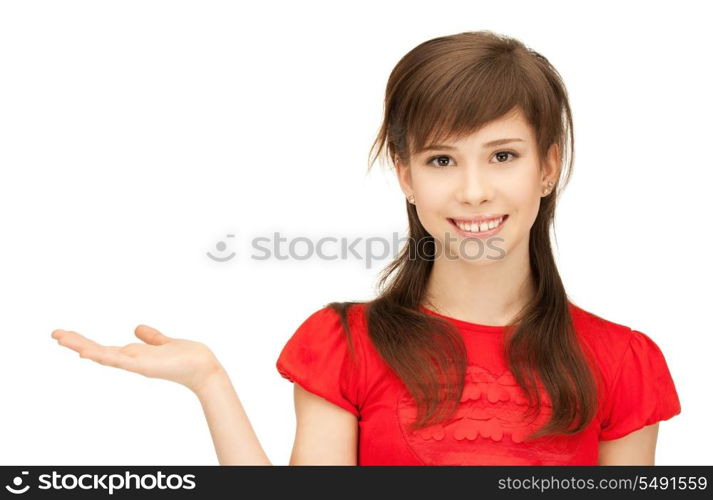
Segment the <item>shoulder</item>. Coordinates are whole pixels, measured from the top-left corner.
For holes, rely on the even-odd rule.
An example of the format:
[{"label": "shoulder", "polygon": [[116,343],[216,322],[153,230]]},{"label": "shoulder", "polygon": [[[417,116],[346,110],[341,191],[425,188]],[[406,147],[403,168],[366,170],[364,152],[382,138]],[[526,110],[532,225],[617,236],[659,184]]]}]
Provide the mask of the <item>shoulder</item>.
[{"label": "shoulder", "polygon": [[310,313],[303,319],[299,325],[298,330],[313,329],[316,327],[323,328],[335,329],[339,330],[348,325],[350,329],[357,326],[363,316],[363,311],[365,303],[357,302],[332,302]]},{"label": "shoulder", "polygon": [[277,361],[278,370],[283,374],[296,371],[307,372],[312,376],[318,376],[337,371],[360,370],[363,363],[363,314],[364,303],[332,302],[310,313],[300,322],[283,347]]},{"label": "shoulder", "polygon": [[359,332],[365,329],[366,324],[365,315],[367,302],[332,302],[311,313],[302,323],[299,328],[302,329],[312,329],[317,328],[343,332],[347,330],[350,332]]},{"label": "shoulder", "polygon": [[288,346],[298,345],[304,348],[309,347],[319,348],[320,351],[334,352],[350,344],[354,351],[362,348],[357,346],[362,343],[365,329],[365,302],[332,302],[309,314],[299,325],[288,342]]},{"label": "shoulder", "polygon": [[594,359],[605,378],[610,380],[614,377],[619,366],[631,344],[635,333],[631,327],[604,318],[592,312],[570,302],[570,308],[573,325],[583,347]]},{"label": "shoulder", "polygon": [[570,301],[569,305],[573,320],[581,325],[591,329],[600,331],[605,330],[609,331],[619,329],[624,329],[629,328],[622,324],[606,319],[601,316]]},{"label": "shoulder", "polygon": [[574,327],[578,335],[585,341],[593,344],[593,346],[604,344],[609,348],[625,347],[631,339],[633,331],[629,326],[606,319],[571,302],[569,304]]},{"label": "shoulder", "polygon": [[354,338],[360,338],[359,323],[359,308],[342,303],[331,303],[311,313],[301,322],[282,349],[276,362],[276,367],[281,376],[300,385],[304,389],[325,399],[345,409],[358,416],[363,401],[364,369],[361,342]]},{"label": "shoulder", "polygon": [[572,304],[572,317],[577,333],[586,351],[592,354],[604,382],[602,398],[600,405],[600,428],[599,439],[603,441],[617,439],[643,427],[671,417],[681,412],[681,405],[673,378],[662,350],[647,334],[625,325],[610,321]]},{"label": "shoulder", "polygon": [[621,371],[627,369],[627,365],[633,365],[643,359],[647,359],[649,364],[653,367],[665,366],[664,356],[660,348],[648,335],[629,326],[614,322],[582,308],[570,302],[571,315],[575,329],[585,349],[591,354],[606,380],[611,383],[615,379],[621,377]]}]

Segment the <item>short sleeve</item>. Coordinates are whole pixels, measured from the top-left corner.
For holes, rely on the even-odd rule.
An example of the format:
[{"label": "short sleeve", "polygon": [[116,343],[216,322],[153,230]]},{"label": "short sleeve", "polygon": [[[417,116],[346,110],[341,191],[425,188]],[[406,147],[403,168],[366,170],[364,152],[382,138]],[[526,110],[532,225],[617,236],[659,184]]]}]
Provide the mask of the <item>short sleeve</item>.
[{"label": "short sleeve", "polygon": [[599,438],[601,440],[610,440],[622,437],[645,426],[673,417],[682,411],[675,385],[662,352],[658,346],[644,333],[632,330],[632,334],[613,381],[605,407]]},{"label": "short sleeve", "polygon": [[[326,307],[314,313],[301,324],[283,348],[276,363],[277,369],[281,376],[359,417],[359,400],[357,346],[353,340],[354,356],[350,353],[345,331],[341,323],[339,314],[333,309]],[[354,335],[353,328],[349,330]]]}]

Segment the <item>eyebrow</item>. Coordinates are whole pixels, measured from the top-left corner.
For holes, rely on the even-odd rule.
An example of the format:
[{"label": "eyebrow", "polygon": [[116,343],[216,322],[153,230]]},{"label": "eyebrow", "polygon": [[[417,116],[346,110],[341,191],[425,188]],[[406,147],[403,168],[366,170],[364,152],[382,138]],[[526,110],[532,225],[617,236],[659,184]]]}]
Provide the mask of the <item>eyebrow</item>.
[{"label": "eyebrow", "polygon": [[[495,140],[482,144],[482,147],[489,147],[496,146],[512,142],[526,142],[520,138],[503,138]],[[446,145],[432,144],[421,149],[420,152],[423,152],[431,150],[457,150],[457,148],[452,146]]]}]

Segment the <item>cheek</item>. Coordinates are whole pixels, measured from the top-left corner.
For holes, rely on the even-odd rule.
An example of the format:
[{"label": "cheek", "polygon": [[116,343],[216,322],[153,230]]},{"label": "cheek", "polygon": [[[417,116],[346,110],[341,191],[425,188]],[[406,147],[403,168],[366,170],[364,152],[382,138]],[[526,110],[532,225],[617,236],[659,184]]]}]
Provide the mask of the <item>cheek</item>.
[{"label": "cheek", "polygon": [[539,205],[539,196],[536,191],[530,188],[514,191],[511,198],[514,206],[523,211],[527,212],[536,211]]},{"label": "cheek", "polygon": [[417,202],[416,203],[417,208],[426,216],[435,212],[440,212],[444,209],[443,205],[448,203],[453,198],[452,190],[447,182],[435,182],[426,176],[420,176],[414,175],[413,182],[413,186]]},{"label": "cheek", "polygon": [[520,212],[527,213],[536,212],[539,206],[540,195],[538,190],[537,171],[534,168],[533,171],[522,172],[521,175],[515,176],[507,181],[502,187],[502,192],[508,199],[509,204]]},{"label": "cheek", "polygon": [[416,213],[421,224],[428,233],[435,236],[444,230],[449,211],[448,203],[444,201],[448,199],[446,193],[439,193],[437,189],[430,187],[428,189],[416,190]]},{"label": "cheek", "polygon": [[517,198],[513,201],[513,205],[518,211],[517,215],[518,225],[525,230],[529,230],[532,226],[539,212],[540,198],[538,193],[529,189],[518,194]]}]

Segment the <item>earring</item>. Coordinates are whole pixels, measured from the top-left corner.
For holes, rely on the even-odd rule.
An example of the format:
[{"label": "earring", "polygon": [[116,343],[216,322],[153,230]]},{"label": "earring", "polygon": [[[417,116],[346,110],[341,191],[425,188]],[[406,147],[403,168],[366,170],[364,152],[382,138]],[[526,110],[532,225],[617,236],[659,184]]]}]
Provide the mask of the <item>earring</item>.
[{"label": "earring", "polygon": [[409,196],[408,197],[407,199],[409,203],[414,204],[415,200],[415,198],[413,194]]},{"label": "earring", "polygon": [[547,185],[548,185],[547,189],[546,187],[544,193],[545,195],[549,194],[550,191],[552,187],[553,183],[552,181],[548,181]]}]

